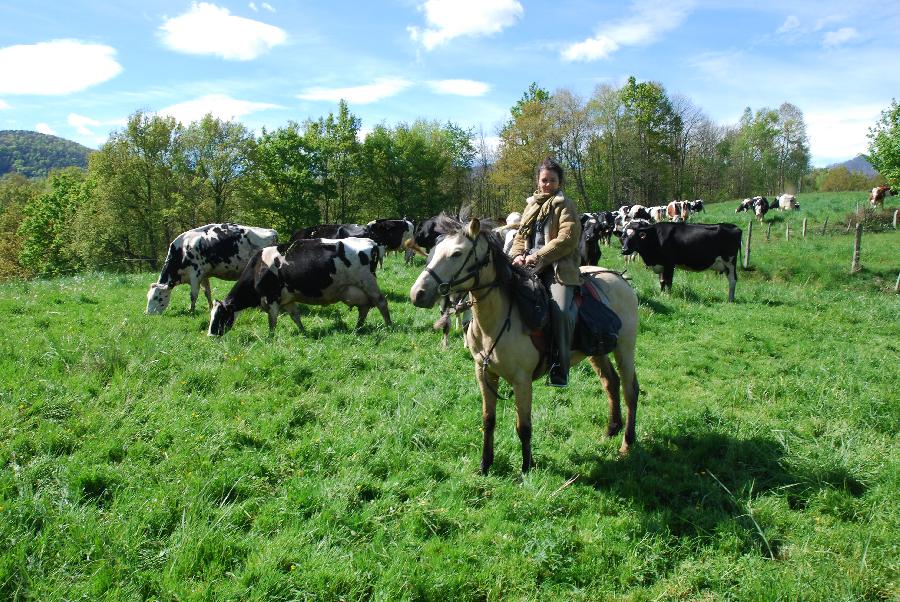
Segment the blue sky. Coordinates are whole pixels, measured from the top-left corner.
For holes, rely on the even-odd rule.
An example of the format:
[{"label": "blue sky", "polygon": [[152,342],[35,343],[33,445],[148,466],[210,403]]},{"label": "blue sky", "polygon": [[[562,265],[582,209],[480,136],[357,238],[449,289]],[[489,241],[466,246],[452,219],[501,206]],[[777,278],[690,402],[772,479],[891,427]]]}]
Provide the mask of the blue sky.
[{"label": "blue sky", "polygon": [[746,106],[756,109],[792,102],[805,112],[814,164],[820,167],[866,151],[866,131],[900,91],[900,2],[819,0],[794,2],[750,1],[637,0],[632,2],[491,0],[301,1],[214,1],[9,0],[0,5],[0,129],[42,130],[96,148],[137,109],[170,114],[187,123],[209,111],[224,119],[236,119],[255,130],[327,115],[343,96],[365,128],[429,118],[481,129],[491,139],[532,80],[550,90],[564,87],[586,98],[601,82],[620,86],[629,76],[661,82],[670,94],[684,94],[719,124],[734,124]]}]

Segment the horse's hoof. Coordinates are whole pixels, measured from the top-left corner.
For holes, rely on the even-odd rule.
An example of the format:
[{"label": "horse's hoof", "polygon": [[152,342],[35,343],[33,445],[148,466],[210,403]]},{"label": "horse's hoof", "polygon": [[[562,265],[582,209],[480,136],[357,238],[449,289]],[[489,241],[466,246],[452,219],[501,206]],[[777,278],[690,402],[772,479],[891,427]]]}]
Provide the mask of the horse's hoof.
[{"label": "horse's hoof", "polygon": [[606,437],[610,438],[616,436],[620,431],[622,427],[622,423],[610,423],[606,430]]},{"label": "horse's hoof", "polygon": [[619,450],[619,456],[621,457],[625,457],[629,454],[631,450],[631,446],[626,443],[624,441]]}]

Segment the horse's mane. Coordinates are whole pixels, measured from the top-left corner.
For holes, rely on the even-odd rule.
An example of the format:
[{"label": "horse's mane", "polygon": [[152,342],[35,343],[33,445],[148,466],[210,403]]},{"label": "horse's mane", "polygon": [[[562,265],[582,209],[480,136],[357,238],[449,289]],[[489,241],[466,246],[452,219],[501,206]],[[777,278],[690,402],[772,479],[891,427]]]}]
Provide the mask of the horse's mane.
[{"label": "horse's mane", "polygon": [[[513,265],[511,260],[503,249],[503,242],[498,233],[483,225],[479,235],[483,235],[489,246],[493,263],[499,280],[502,284],[510,286],[518,280],[530,277],[530,272],[521,266]],[[444,236],[455,234],[464,231],[464,226],[462,222],[442,212],[436,217],[435,230],[440,234]]]}]

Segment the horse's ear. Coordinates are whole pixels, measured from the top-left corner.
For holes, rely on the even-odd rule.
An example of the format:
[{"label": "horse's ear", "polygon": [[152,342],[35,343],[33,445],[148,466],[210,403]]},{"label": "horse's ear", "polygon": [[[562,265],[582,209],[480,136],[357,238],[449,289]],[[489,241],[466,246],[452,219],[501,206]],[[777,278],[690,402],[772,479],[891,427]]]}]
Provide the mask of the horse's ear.
[{"label": "horse's ear", "polygon": [[472,218],[469,222],[466,228],[466,232],[469,237],[474,238],[479,234],[481,225],[479,220],[476,218]]}]

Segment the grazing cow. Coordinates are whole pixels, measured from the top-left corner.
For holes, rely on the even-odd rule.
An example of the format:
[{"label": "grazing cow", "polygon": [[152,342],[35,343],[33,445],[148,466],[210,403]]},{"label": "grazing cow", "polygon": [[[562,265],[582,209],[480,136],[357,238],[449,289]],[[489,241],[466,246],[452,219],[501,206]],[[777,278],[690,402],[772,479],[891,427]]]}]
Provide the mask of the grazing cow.
[{"label": "grazing cow", "polygon": [[691,213],[697,213],[705,211],[703,199],[697,199],[694,201],[690,202],[690,209]]},{"label": "grazing cow", "polygon": [[879,205],[884,208],[885,197],[889,195],[897,195],[897,191],[893,190],[890,186],[880,186],[872,189],[869,199],[870,204],[873,208],[877,208]]},{"label": "grazing cow", "polygon": [[[799,210],[800,206],[798,202],[796,201],[796,197],[793,195],[785,193],[778,197],[777,198],[777,208],[783,211],[790,210]],[[771,208],[775,208],[774,202]]]},{"label": "grazing cow", "polygon": [[208,334],[212,336],[223,336],[233,326],[237,312],[254,307],[259,307],[268,314],[270,337],[273,333],[280,313],[289,313],[300,331],[304,331],[298,304],[328,305],[341,301],[360,310],[356,328],[361,328],[371,306],[378,307],[387,325],[391,325],[387,302],[379,288],[371,264],[378,258],[373,253],[378,246],[370,239],[352,237],[344,239],[303,239],[284,245],[266,247],[255,254],[225,299],[215,302],[212,310]]},{"label": "grazing cow", "polygon": [[658,223],[636,226],[630,223],[623,238],[622,254],[627,255],[638,253],[647,265],[660,275],[661,290],[671,289],[675,267],[696,271],[710,269],[727,274],[729,285],[728,301],[733,303],[737,277],[737,257],[741,241],[742,231],[734,225],[725,223],[713,224]]},{"label": "grazing cow", "polygon": [[743,212],[749,210],[753,208],[754,200],[753,198],[744,198],[741,202],[737,208],[736,207],[735,213]]},{"label": "grazing cow", "polygon": [[351,237],[367,237],[366,227],[356,224],[321,224],[296,231],[292,234],[291,242],[302,239],[313,239],[317,238],[340,239]]},{"label": "grazing cow", "polygon": [[213,303],[208,277],[214,276],[224,280],[237,280],[253,255],[260,249],[277,243],[277,234],[275,230],[245,226],[228,223],[206,225],[182,233],[171,242],[158,282],[151,284],[147,296],[146,314],[162,314],[170,303],[172,290],[175,286],[184,283],[190,284],[190,312],[194,313],[200,286],[202,285],[210,307]]},{"label": "grazing cow", "polygon": [[632,205],[628,211],[628,218],[632,220],[637,219],[643,219],[650,220],[650,213],[648,208],[642,205]]},{"label": "grazing cow", "polygon": [[599,220],[596,214],[584,213],[581,217],[582,232],[579,242],[580,265],[584,266],[589,265],[596,266],[601,256],[601,251],[599,246],[599,242],[602,236],[602,228]]}]

